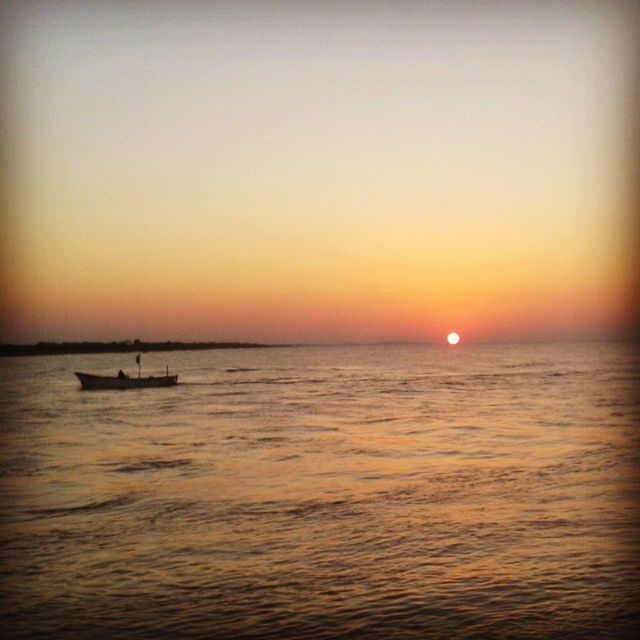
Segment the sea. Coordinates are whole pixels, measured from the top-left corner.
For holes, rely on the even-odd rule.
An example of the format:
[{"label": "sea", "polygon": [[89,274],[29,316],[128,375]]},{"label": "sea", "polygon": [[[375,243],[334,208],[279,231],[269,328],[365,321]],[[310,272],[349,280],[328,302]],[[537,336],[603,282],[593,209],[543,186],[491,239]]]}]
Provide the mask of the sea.
[{"label": "sea", "polygon": [[0,618],[6,638],[417,639],[498,638],[503,639],[636,638],[640,627],[640,358],[628,345],[611,342],[436,346],[412,345],[290,347],[143,353],[142,375],[178,372],[180,384],[173,388],[120,391],[81,391],[73,371],[115,375],[120,367],[137,376],[134,354],[67,355],[5,358],[0,361],[1,417]]}]

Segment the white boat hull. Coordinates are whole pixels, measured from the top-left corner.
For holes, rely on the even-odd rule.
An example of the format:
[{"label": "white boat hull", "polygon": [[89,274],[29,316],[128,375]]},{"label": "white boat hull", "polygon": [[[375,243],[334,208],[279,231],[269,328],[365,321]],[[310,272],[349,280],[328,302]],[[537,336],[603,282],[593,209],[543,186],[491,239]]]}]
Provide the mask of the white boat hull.
[{"label": "white boat hull", "polygon": [[78,372],[74,372],[76,376],[80,381],[83,389],[88,390],[115,389],[120,390],[144,388],[166,387],[176,385],[178,380],[178,375],[159,376],[155,377],[134,378],[111,376],[100,376]]}]

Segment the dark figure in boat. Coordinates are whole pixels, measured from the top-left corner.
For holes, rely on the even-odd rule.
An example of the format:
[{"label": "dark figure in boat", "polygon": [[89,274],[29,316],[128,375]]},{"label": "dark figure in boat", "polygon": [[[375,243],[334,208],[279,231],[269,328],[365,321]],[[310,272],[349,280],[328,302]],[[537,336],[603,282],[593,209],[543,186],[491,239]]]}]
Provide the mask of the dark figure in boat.
[{"label": "dark figure in boat", "polygon": [[117,377],[120,379],[127,379],[130,377],[124,373],[122,369],[118,371]]}]

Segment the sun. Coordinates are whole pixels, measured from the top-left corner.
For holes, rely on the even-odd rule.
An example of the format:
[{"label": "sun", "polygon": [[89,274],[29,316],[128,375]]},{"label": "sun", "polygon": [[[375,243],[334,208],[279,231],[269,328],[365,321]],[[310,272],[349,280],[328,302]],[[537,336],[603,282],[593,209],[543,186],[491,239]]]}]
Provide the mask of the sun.
[{"label": "sun", "polygon": [[458,344],[460,340],[460,336],[458,333],[452,332],[447,335],[447,340],[448,344],[453,345],[454,345]]}]

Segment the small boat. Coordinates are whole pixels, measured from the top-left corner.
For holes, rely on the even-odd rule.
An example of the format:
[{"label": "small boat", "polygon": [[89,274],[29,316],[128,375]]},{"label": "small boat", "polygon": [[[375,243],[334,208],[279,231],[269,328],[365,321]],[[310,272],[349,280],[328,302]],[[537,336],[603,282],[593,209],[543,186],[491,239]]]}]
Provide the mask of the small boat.
[{"label": "small boat", "polygon": [[117,389],[123,390],[128,389],[148,388],[157,387],[164,387],[176,385],[178,380],[178,375],[171,375],[143,377],[113,376],[103,376],[90,374],[79,372],[74,372],[76,376],[80,381],[83,389],[88,390]]}]

